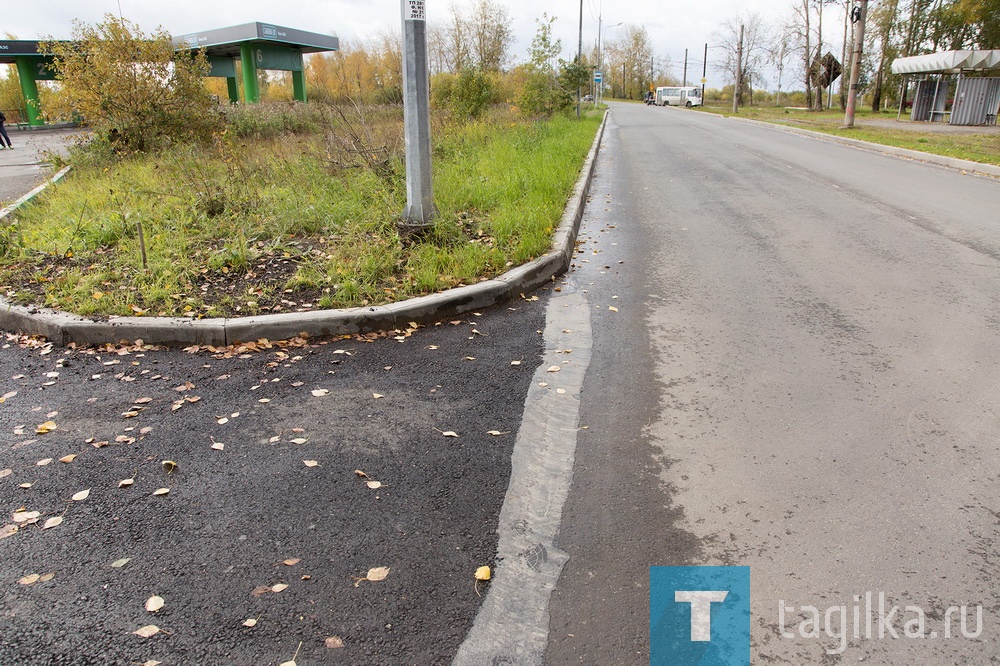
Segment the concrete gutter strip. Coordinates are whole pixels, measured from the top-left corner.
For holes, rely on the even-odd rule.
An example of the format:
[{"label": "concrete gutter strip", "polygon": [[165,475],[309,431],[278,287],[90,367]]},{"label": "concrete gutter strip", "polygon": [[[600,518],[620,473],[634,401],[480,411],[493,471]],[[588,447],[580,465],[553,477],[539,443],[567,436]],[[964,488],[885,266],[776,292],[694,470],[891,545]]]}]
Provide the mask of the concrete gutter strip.
[{"label": "concrete gutter strip", "polygon": [[[410,322],[427,323],[486,308],[528,294],[568,270],[607,119],[606,112],[559,225],[553,235],[553,242],[549,253],[490,280],[387,305],[358,308],[275,314],[250,317],[200,319],[153,317],[112,317],[105,321],[96,321],[58,311],[13,305],[0,297],[0,329],[44,337],[61,346],[71,343],[90,345],[140,340],[148,344],[175,346],[209,345],[220,346],[263,338],[275,340],[286,339],[305,333],[311,337],[324,337],[405,328]],[[47,185],[60,180],[71,167],[66,167],[49,181],[0,212],[0,219],[41,192]]]},{"label": "concrete gutter strip", "polygon": [[852,146],[863,149],[896,156],[982,175],[994,177],[1000,177],[1000,166],[992,165],[908,149],[869,142],[780,124],[733,116],[723,116],[728,119],[819,139]]}]

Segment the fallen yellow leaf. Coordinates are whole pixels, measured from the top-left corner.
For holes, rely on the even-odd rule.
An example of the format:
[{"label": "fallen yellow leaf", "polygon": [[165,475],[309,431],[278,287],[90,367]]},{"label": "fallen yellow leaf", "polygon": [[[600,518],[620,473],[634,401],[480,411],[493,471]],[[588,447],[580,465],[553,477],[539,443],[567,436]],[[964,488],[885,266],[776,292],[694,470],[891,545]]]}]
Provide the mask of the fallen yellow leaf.
[{"label": "fallen yellow leaf", "polygon": [[481,566],[476,569],[475,574],[475,580],[486,581],[491,579],[491,568],[488,566]]},{"label": "fallen yellow leaf", "polygon": [[157,626],[153,625],[148,625],[136,630],[132,633],[139,636],[144,638],[148,638],[160,632],[160,630]]},{"label": "fallen yellow leaf", "polygon": [[88,498],[90,493],[90,488],[85,490],[81,491],[74,494],[71,499],[74,501],[82,501]]},{"label": "fallen yellow leaf", "polygon": [[156,612],[163,608],[165,602],[163,598],[159,596],[155,595],[149,598],[146,602],[145,606],[145,610],[149,612]]}]

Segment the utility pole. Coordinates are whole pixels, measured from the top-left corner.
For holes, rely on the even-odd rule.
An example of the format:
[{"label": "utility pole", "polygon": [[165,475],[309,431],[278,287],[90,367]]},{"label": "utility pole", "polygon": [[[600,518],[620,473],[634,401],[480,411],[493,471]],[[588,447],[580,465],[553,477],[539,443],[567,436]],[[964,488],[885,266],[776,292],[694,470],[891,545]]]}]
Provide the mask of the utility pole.
[{"label": "utility pole", "polygon": [[[582,34],[583,12],[583,0],[580,0],[579,21],[579,33],[577,63],[578,67],[582,67]],[[581,90],[580,83],[578,80],[577,96],[576,115],[578,119],[581,117]]]},{"label": "utility pole", "polygon": [[705,43],[704,50],[703,65],[702,88],[702,94],[701,98],[703,107],[705,104],[705,81],[707,77],[707,57],[708,45],[709,44]]},{"label": "utility pole", "polygon": [[736,79],[733,94],[733,106],[732,110],[734,114],[738,113],[739,103],[739,94],[742,89],[742,77],[743,79],[742,63],[744,32],[744,25],[741,23],[740,28],[739,38],[737,46],[737,56]]},{"label": "utility pole", "polygon": [[688,54],[688,50],[689,49],[685,48],[684,64],[683,71],[683,86],[687,87],[687,76]]},{"label": "utility pole", "polygon": [[431,165],[428,58],[426,34],[425,0],[401,0],[401,8],[403,28],[403,76],[404,122],[407,203],[403,213],[401,229],[412,230],[428,227],[437,210],[434,204]]},{"label": "utility pole", "polygon": [[844,124],[844,128],[854,128],[854,123],[857,95],[859,87],[860,71],[860,65],[863,47],[865,23],[866,21],[868,0],[860,0],[860,6],[854,7],[851,14],[852,22],[856,24],[855,39],[852,55],[849,90]]}]

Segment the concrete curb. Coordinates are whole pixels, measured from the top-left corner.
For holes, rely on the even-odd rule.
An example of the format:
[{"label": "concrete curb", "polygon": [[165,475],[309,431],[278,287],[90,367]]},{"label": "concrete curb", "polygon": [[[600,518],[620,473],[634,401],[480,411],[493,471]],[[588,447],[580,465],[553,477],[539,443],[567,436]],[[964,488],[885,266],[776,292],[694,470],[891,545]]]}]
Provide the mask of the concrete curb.
[{"label": "concrete curb", "polygon": [[727,119],[765,127],[827,141],[851,146],[903,158],[914,160],[985,176],[1000,178],[1000,166],[996,166],[908,149],[901,148],[804,129],[786,126],[781,124],[731,116],[722,116]]},{"label": "concrete curb", "polygon": [[14,203],[0,210],[0,222],[2,222],[5,218],[46,189],[49,186],[59,181],[71,170],[72,166],[65,166],[50,179],[43,183],[15,201]]},{"label": "concrete curb", "polygon": [[[220,346],[263,338],[275,340],[286,339],[304,333],[314,338],[394,329],[407,326],[409,322],[426,323],[448,318],[508,301],[531,292],[568,270],[607,119],[606,112],[553,238],[549,253],[490,280],[383,306],[265,315],[253,317],[200,319],[144,317],[112,317],[105,321],[97,321],[53,310],[15,306],[0,298],[0,329],[31,335],[40,335],[61,346],[71,343],[88,345],[140,340],[148,344],[175,346],[207,345]],[[22,199],[26,201],[45,188],[44,184]],[[67,167],[49,182],[54,182],[63,176]]]}]

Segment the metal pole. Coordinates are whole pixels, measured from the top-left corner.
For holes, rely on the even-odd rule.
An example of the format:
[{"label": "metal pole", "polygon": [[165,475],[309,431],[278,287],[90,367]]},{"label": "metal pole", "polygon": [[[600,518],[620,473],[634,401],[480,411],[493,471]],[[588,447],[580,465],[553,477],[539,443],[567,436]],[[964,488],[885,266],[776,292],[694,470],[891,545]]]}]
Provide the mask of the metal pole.
[{"label": "metal pole", "polygon": [[602,102],[604,85],[603,82],[603,62],[602,39],[602,15],[599,15],[598,49],[598,70],[602,75],[602,79],[599,84],[595,80],[595,84],[597,92],[596,97],[596,105],[599,109]]},{"label": "metal pole", "polygon": [[426,44],[426,21],[424,0],[401,0],[403,31],[403,67],[404,129],[406,156],[406,179],[407,203],[403,213],[403,220],[410,226],[427,226],[437,212],[434,204],[431,167],[428,56]]},{"label": "metal pole", "polygon": [[[578,46],[577,65],[582,67],[582,34],[583,12],[583,0],[580,0],[579,21],[579,37]],[[578,119],[581,117],[581,88],[578,80],[577,94],[576,115]]]},{"label": "metal pole", "polygon": [[683,86],[687,87],[687,76],[688,54],[688,50],[686,47],[685,52],[684,60],[683,77]]},{"label": "metal pole", "polygon": [[852,20],[858,24],[855,36],[854,48],[852,54],[851,74],[844,128],[854,128],[855,113],[860,75],[860,68],[863,46],[865,24],[867,13],[868,0],[860,0],[860,7],[856,7],[852,12]]}]

